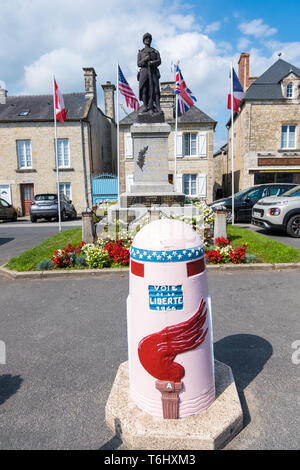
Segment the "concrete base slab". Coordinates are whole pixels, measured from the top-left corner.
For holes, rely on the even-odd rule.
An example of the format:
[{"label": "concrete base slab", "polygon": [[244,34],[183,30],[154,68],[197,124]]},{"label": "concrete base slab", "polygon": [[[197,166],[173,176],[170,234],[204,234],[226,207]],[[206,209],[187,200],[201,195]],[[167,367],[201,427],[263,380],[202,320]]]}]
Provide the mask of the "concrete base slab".
[{"label": "concrete base slab", "polygon": [[215,360],[216,399],[208,409],[199,415],[173,420],[166,420],[152,416],[138,408],[129,396],[129,385],[128,362],[122,363],[119,368],[109,397],[106,406],[105,412],[107,425],[123,442],[128,449],[141,450],[208,450],[219,449],[236,436],[243,426],[243,415],[232,372],[230,367],[220,362]]}]

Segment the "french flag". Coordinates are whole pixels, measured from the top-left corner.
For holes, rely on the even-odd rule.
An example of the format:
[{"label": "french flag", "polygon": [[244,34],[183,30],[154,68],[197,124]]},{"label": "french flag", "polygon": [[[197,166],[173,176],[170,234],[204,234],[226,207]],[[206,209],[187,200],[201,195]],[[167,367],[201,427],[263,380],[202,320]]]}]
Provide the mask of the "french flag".
[{"label": "french flag", "polygon": [[[240,82],[236,74],[234,69],[232,67],[233,77],[232,76],[233,84],[233,110],[239,112],[239,105],[242,99],[244,98],[245,94]],[[227,109],[231,109],[231,92],[228,96]]]}]

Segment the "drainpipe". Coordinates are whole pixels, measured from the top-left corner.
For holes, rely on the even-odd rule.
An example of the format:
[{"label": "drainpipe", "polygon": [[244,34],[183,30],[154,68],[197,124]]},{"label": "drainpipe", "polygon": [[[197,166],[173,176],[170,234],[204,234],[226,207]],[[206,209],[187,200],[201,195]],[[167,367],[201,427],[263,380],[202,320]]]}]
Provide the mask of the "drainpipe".
[{"label": "drainpipe", "polygon": [[86,211],[90,211],[88,195],[88,187],[87,176],[86,161],[85,148],[84,129],[84,123],[82,119],[80,119],[81,129],[82,150],[83,163],[84,177],[85,194],[86,204]]}]

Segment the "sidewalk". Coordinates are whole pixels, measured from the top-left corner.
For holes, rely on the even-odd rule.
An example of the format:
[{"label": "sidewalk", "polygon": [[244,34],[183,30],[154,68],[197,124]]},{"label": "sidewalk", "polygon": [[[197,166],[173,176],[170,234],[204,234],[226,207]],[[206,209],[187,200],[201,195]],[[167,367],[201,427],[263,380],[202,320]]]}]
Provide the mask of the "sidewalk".
[{"label": "sidewalk", "polygon": [[[50,282],[29,279],[18,282],[0,278],[1,302],[1,339],[6,343],[7,357],[6,365],[0,365],[0,449],[122,449],[122,445],[105,425],[104,410],[119,364],[127,360],[126,300],[128,293],[128,277],[112,274],[101,279],[91,277],[83,279],[54,279]],[[208,272],[208,283],[212,301],[212,313],[215,358],[232,367],[244,413],[244,429],[225,449],[295,449],[299,448],[298,429],[299,402],[298,383],[298,366],[292,363],[292,344],[298,337],[300,272],[285,271],[257,272],[251,277],[247,272]]]}]

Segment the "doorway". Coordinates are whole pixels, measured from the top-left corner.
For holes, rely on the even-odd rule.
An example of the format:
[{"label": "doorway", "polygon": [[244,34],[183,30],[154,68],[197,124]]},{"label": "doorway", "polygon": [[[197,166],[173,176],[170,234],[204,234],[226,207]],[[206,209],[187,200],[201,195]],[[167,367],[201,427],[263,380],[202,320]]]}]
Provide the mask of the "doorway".
[{"label": "doorway", "polygon": [[30,215],[30,208],[32,201],[33,203],[34,195],[34,186],[31,182],[30,184],[21,184],[21,195],[22,213],[23,215],[28,216]]}]

